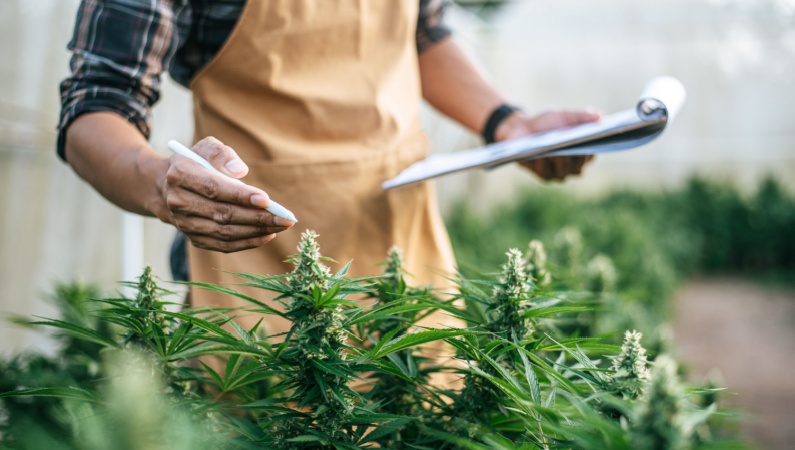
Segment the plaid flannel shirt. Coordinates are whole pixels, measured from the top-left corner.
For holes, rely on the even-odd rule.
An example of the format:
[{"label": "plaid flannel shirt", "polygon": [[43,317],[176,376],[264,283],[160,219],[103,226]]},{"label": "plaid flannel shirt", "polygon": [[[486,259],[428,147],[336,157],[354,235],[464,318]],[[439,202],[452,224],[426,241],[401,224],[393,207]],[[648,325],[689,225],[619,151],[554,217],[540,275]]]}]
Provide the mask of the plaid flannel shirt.
[{"label": "plaid flannel shirt", "polygon": [[[148,138],[151,131],[151,108],[160,98],[160,74],[166,70],[180,84],[188,86],[195,74],[210,61],[228,38],[242,11],[246,0],[83,0],[79,8],[73,38],[67,46],[73,53],[70,65],[72,73],[60,86],[62,106],[59,124],[58,155],[64,159],[64,131],[74,119],[84,113],[102,111],[116,112],[133,124]],[[416,38],[419,53],[448,36],[451,32],[442,24],[443,6],[442,0],[419,0],[420,6]]]}]

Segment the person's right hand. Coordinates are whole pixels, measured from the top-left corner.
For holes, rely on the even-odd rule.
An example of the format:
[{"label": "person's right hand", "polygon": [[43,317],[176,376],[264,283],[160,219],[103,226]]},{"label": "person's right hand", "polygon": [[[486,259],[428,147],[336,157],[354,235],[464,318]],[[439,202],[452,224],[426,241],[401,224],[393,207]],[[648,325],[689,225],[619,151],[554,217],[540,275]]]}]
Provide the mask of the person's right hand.
[{"label": "person's right hand", "polygon": [[[193,245],[199,248],[229,253],[258,247],[272,240],[276,234],[293,226],[294,222],[275,216],[265,209],[270,203],[269,197],[263,190],[214,174],[197,163],[179,155],[172,155],[169,160],[169,166],[161,185],[161,190],[169,215],[160,219],[175,226],[186,235]],[[216,169],[234,178],[241,178],[248,173],[248,168],[232,149],[213,137],[207,137],[196,144],[192,150],[210,162]]]}]

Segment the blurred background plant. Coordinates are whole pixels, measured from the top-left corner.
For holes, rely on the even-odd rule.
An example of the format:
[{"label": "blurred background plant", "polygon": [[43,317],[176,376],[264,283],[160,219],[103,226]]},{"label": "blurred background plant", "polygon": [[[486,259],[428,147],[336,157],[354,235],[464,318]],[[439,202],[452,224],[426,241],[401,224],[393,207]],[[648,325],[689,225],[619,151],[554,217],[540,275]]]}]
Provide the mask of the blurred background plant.
[{"label": "blurred background plant", "polygon": [[744,196],[733,185],[694,178],[682,189],[666,191],[644,192],[625,190],[590,199],[575,197],[556,187],[538,188],[521,192],[516,203],[499,208],[489,215],[479,214],[463,202],[453,209],[447,223],[462,270],[466,273],[478,273],[501,260],[500,248],[535,239],[550,243],[549,260],[553,271],[552,286],[572,290],[589,290],[600,294],[592,299],[598,303],[594,319],[586,318],[579,330],[583,336],[630,328],[630,323],[642,329],[653,342],[650,346],[657,351],[663,349],[658,326],[670,322],[671,297],[685,279],[704,273],[738,274],[789,286],[795,286],[795,212],[795,197],[786,191],[773,179],[766,179],[754,194]]}]

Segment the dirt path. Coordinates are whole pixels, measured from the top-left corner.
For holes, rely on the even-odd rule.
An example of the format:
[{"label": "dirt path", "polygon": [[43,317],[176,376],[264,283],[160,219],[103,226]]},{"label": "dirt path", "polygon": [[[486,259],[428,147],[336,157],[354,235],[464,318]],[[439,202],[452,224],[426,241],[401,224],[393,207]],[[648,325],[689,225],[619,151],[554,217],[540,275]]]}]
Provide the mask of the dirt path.
[{"label": "dirt path", "polygon": [[674,324],[675,339],[678,356],[690,366],[692,382],[703,381],[711,371],[718,371],[724,383],[735,394],[725,394],[723,399],[727,406],[739,406],[747,415],[742,428],[744,438],[761,449],[795,449],[795,291],[769,289],[747,281],[728,278],[697,279],[685,286],[675,299]]}]

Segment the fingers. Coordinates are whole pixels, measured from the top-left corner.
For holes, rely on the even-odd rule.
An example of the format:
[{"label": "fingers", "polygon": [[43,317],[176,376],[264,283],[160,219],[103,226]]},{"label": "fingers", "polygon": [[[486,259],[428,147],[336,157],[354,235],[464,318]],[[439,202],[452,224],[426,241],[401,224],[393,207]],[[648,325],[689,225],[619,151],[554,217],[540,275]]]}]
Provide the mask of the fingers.
[{"label": "fingers", "polygon": [[571,157],[564,157],[550,158],[553,159],[557,169],[556,175],[561,179],[568,175],[576,175],[581,174],[585,161],[585,157],[581,156],[573,156]]},{"label": "fingers", "polygon": [[568,126],[595,121],[601,117],[600,113],[588,110],[580,110],[578,111],[564,111],[558,112],[559,119],[563,125],[561,126]]},{"label": "fingers", "polygon": [[[196,247],[229,253],[258,247],[272,240],[276,234],[293,226],[294,222],[278,217],[265,210],[271,204],[267,193],[255,187],[247,185],[235,179],[230,179],[212,172],[191,160],[176,155],[171,157],[162,192],[170,216],[164,219],[173,224],[185,234]],[[193,150],[208,161],[221,172],[234,177],[243,177],[249,170],[232,149],[213,138],[206,138],[195,145]]]},{"label": "fingers", "polygon": [[[571,175],[581,173],[584,165],[593,159],[593,155],[583,156],[555,157],[538,159],[522,162],[522,165],[528,168],[545,180],[562,180]],[[549,111],[530,118],[526,128],[535,133],[542,132],[564,127],[572,126],[597,120],[601,117],[600,113],[590,110],[563,110],[559,111]]]},{"label": "fingers", "polygon": [[172,156],[171,165],[166,176],[166,181],[170,188],[175,188],[187,190],[213,201],[229,203],[249,207],[266,208],[270,202],[268,195],[262,190],[234,180],[230,180],[212,173],[194,162],[177,156]]},{"label": "fingers", "polygon": [[198,217],[210,220],[220,225],[247,225],[259,227],[267,227],[275,230],[282,231],[292,226],[295,223],[279,217],[262,208],[246,207],[227,202],[207,201],[206,197],[187,190],[176,190],[167,199],[168,206],[172,214],[187,217]]},{"label": "fingers", "polygon": [[250,249],[263,245],[274,238],[275,234],[287,230],[295,223],[275,216],[265,209],[212,200],[186,189],[174,188],[167,195],[166,202],[171,214],[171,222],[186,235],[195,247],[227,253]]},{"label": "fingers", "polygon": [[554,158],[549,158],[549,163],[551,164],[553,173],[550,179],[555,180],[563,180],[569,172],[569,158],[561,157],[556,157]]},{"label": "fingers", "polygon": [[229,224],[223,225],[208,219],[197,217],[185,217],[183,216],[175,219],[176,224],[180,229],[187,230],[191,237],[200,236],[206,236],[219,241],[230,242],[255,238],[261,238],[265,236],[274,234],[284,230],[286,228],[280,227],[253,226],[251,225],[233,225]]},{"label": "fingers", "polygon": [[247,166],[238,156],[235,151],[214,137],[206,137],[193,146],[193,151],[209,161],[215,168],[224,173],[235,178],[240,178],[246,175],[249,170]]},{"label": "fingers", "polygon": [[187,192],[188,196],[194,196],[199,200],[172,200],[168,203],[172,213],[171,222],[187,236],[194,245],[199,248],[229,253],[258,247],[271,241],[275,235],[292,227],[294,223],[275,216],[264,209],[246,208],[226,203],[209,202],[194,194]]},{"label": "fingers", "polygon": [[533,118],[533,128],[537,132],[546,131],[559,128],[581,124],[598,120],[602,115],[597,112],[589,110],[562,110],[560,111],[550,111],[542,113]]},{"label": "fingers", "polygon": [[556,171],[555,167],[550,158],[541,158],[532,160],[520,161],[520,164],[526,168],[532,171],[541,178],[545,180],[551,180],[555,175]]},{"label": "fingers", "polygon": [[521,162],[522,165],[536,173],[540,177],[546,180],[555,180],[559,181],[564,179],[570,175],[580,175],[585,164],[593,159],[593,155],[586,156],[557,157],[543,158]]},{"label": "fingers", "polygon": [[582,169],[586,162],[593,158],[591,154],[587,160],[585,156],[557,157],[547,158],[554,169],[554,173],[551,177],[546,179],[562,180],[571,175],[578,175],[582,173]]},{"label": "fingers", "polygon": [[208,250],[219,251],[225,253],[230,253],[259,247],[269,242],[275,238],[276,234],[265,235],[267,236],[231,241],[226,241],[220,240],[207,236],[198,235],[188,236],[195,247]]}]

